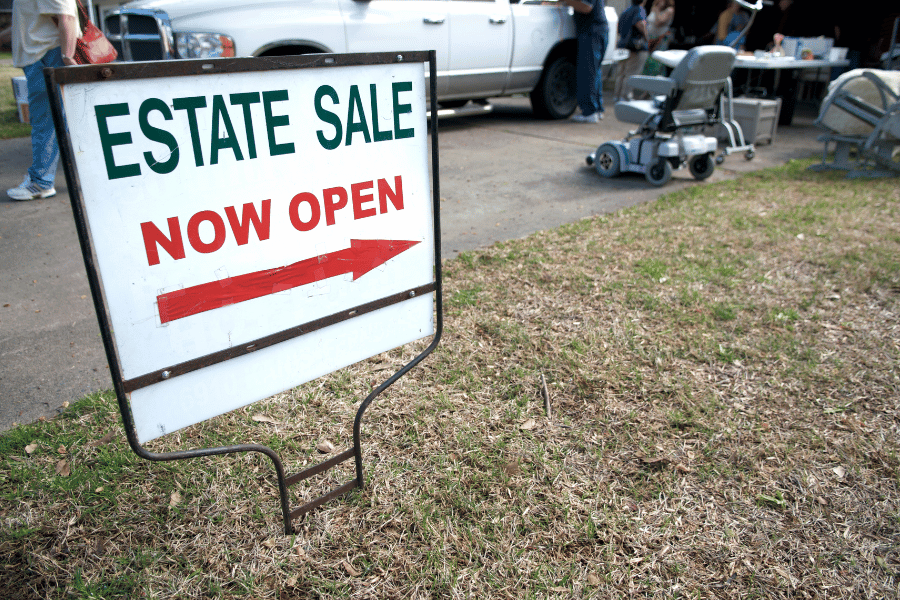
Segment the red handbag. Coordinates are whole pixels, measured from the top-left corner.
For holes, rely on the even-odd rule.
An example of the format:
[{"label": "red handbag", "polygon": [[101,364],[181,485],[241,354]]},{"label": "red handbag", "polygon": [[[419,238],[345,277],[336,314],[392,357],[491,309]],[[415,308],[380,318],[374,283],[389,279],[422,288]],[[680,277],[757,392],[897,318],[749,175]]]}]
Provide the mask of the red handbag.
[{"label": "red handbag", "polygon": [[73,58],[77,64],[102,64],[114,61],[118,55],[116,50],[105,36],[91,21],[85,9],[79,0],[78,4],[85,24],[83,35],[76,40],[76,47]]}]

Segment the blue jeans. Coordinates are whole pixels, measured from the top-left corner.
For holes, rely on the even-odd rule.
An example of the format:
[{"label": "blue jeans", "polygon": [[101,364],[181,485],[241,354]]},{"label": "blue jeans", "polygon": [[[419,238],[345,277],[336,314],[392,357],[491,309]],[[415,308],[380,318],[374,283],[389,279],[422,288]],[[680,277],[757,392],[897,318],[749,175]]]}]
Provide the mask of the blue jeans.
[{"label": "blue jeans", "polygon": [[28,89],[30,119],[32,130],[31,134],[32,148],[32,165],[28,170],[31,181],[45,189],[53,188],[59,159],[59,150],[43,72],[44,67],[62,67],[63,63],[60,48],[55,48],[46,53],[39,61],[24,68]]},{"label": "blue jeans", "polygon": [[588,116],[598,112],[603,112],[602,81],[601,66],[609,35],[608,25],[596,25],[591,27],[589,31],[577,32],[576,81],[576,94],[578,105],[584,115]]}]

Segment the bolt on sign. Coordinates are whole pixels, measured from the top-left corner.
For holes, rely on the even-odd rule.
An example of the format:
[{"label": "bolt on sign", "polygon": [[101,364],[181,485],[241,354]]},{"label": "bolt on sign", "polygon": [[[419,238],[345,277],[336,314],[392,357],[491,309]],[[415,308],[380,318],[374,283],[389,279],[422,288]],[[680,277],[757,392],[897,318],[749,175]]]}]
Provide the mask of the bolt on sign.
[{"label": "bolt on sign", "polygon": [[[426,67],[434,83],[434,53],[418,52],[101,65],[47,70],[53,103],[69,188],[111,370],[132,448],[147,459],[166,460],[233,450],[217,448],[160,455],[147,452],[140,444],[272,395],[374,355],[424,337],[435,336],[431,347],[406,367],[418,362],[438,343],[441,317],[436,123],[431,122],[431,171],[427,107]],[[339,456],[357,458],[358,486],[363,484],[357,425],[370,397],[357,416],[354,449]],[[286,487],[280,463],[274,453],[283,499]]]}]

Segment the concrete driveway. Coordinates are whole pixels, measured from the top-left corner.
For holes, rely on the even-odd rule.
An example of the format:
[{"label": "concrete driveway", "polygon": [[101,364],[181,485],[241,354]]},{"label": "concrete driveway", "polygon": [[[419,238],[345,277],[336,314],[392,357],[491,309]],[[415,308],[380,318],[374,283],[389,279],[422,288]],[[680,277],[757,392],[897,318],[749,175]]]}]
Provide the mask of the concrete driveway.
[{"label": "concrete driveway", "polygon": [[[655,199],[659,194],[697,184],[686,170],[676,171],[673,181],[661,188],[650,188],[642,176],[628,175],[606,181],[584,163],[585,156],[604,141],[621,138],[630,127],[615,120],[611,110],[599,125],[540,121],[532,116],[527,98],[496,100],[494,114],[441,121],[439,134],[442,237],[441,245],[444,258],[487,245]],[[111,382],[74,225],[64,178],[60,169],[56,198],[22,203],[9,201],[4,190],[19,184],[31,160],[29,139],[0,141],[0,369],[0,431],[58,413],[63,402],[76,400],[95,390],[111,388]],[[791,127],[780,128],[774,144],[758,146],[756,159],[747,162],[742,155],[730,156],[711,178],[711,182],[734,177],[739,173],[779,164],[820,151],[811,115],[800,111]]]}]

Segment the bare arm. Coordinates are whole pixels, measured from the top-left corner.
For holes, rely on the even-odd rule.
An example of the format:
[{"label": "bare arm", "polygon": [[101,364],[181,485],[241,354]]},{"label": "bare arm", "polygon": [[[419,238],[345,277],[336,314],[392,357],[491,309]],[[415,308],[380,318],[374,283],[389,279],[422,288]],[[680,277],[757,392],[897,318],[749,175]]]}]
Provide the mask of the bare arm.
[{"label": "bare arm", "polygon": [[11,35],[12,27],[5,28],[7,29],[0,30],[0,46],[3,46],[11,44],[12,33]]},{"label": "bare arm", "polygon": [[642,20],[635,23],[635,26],[645,39],[648,39],[646,27],[646,20]]},{"label": "bare arm", "polygon": [[656,25],[660,27],[667,25],[673,20],[675,8],[673,7],[669,7],[658,14]]},{"label": "bare arm", "polygon": [[59,31],[60,45],[63,57],[63,63],[68,66],[77,64],[74,59],[74,55],[76,46],[76,40],[79,35],[79,31],[77,18],[73,16],[59,14],[52,17],[54,22],[57,26]]}]

